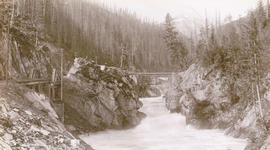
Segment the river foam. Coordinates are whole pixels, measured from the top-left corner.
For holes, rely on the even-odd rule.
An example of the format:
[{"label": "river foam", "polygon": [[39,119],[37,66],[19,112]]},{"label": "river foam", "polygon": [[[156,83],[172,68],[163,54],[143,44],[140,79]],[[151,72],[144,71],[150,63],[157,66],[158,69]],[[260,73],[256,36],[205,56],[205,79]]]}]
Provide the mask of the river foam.
[{"label": "river foam", "polygon": [[125,130],[108,130],[104,131],[80,136],[85,142],[91,145],[94,149],[99,150],[243,150],[246,145],[246,140],[241,139],[237,139],[224,135],[224,131],[218,130],[199,130],[187,125],[186,126],[185,117],[179,114],[173,113],[169,113],[165,107],[162,97],[158,97],[154,98],[145,98],[141,99],[144,104],[141,111],[147,114],[147,117],[136,127],[131,129]]}]

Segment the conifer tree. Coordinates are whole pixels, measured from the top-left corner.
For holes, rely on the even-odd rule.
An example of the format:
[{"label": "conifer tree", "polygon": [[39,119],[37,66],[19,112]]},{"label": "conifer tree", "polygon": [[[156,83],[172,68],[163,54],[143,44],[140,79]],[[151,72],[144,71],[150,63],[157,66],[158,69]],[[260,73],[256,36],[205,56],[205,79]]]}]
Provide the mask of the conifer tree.
[{"label": "conifer tree", "polygon": [[260,27],[261,29],[264,24],[266,19],[266,17],[267,15],[265,11],[265,8],[264,8],[262,0],[260,0],[258,1],[257,10],[257,16],[258,24]]},{"label": "conifer tree", "polygon": [[[256,103],[259,109],[259,113],[261,118],[263,118],[263,115],[261,103],[260,83],[260,82],[262,74],[263,68],[260,67],[260,63],[262,62],[262,54],[263,50],[262,48],[258,37],[259,35],[258,23],[255,15],[252,11],[249,16],[248,27],[248,37],[247,41],[248,45],[247,48],[246,48],[249,53],[248,54],[250,58],[250,65],[249,63],[250,69],[249,71],[251,76],[251,81],[252,85],[255,85],[256,94],[257,100],[256,98]],[[257,6],[260,7],[260,6],[261,5]]]},{"label": "conifer tree", "polygon": [[167,49],[170,53],[171,61],[172,64],[177,66],[182,69],[184,69],[186,66],[186,62],[184,57],[187,55],[187,50],[183,41],[180,37],[178,33],[174,24],[174,21],[170,14],[169,13],[166,15],[165,24],[165,31],[163,37],[167,47]]},{"label": "conifer tree", "polygon": [[270,10],[269,6],[270,8],[269,4],[269,0],[267,0],[266,9],[266,17],[268,20],[270,15],[269,8]]}]

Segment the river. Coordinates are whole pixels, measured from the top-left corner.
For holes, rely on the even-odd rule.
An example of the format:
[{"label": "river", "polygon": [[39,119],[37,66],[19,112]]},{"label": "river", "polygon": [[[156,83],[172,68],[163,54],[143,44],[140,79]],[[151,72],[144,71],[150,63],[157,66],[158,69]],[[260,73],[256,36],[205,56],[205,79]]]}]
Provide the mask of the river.
[{"label": "river", "polygon": [[142,98],[143,106],[140,111],[146,113],[147,117],[136,127],[131,129],[125,130],[109,130],[80,136],[85,142],[91,145],[94,149],[99,150],[243,150],[246,145],[246,140],[241,139],[237,139],[224,135],[224,131],[218,130],[199,130],[192,127],[193,126],[186,125],[185,121],[185,117],[179,114],[173,113],[169,113],[165,107],[164,100],[160,97],[156,97],[154,98]]}]

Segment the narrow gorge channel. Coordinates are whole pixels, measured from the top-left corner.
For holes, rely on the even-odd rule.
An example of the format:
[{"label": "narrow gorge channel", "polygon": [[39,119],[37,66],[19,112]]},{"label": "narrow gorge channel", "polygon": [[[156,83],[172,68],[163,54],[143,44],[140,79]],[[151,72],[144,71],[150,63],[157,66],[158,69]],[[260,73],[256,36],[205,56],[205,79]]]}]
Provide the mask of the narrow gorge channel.
[{"label": "narrow gorge channel", "polygon": [[87,134],[80,136],[83,140],[97,150],[166,150],[240,150],[245,148],[247,141],[242,139],[237,139],[227,136],[225,136],[223,131],[219,130],[201,130],[195,129],[191,126],[187,125],[186,126],[185,117],[179,114],[171,113],[166,109],[164,100],[160,97],[156,97],[152,98],[142,98],[143,106],[140,111],[144,112],[148,116],[136,127],[131,129],[125,130],[108,130],[100,132]]}]

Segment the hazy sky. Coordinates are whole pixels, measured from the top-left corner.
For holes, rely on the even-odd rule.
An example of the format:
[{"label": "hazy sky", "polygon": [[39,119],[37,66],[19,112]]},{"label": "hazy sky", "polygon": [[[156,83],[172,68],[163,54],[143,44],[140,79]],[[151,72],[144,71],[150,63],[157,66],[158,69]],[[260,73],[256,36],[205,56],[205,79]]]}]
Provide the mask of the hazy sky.
[{"label": "hazy sky", "polygon": [[120,8],[126,8],[132,11],[135,11],[139,16],[146,17],[152,20],[160,22],[163,21],[167,12],[171,13],[171,15],[179,20],[187,18],[194,18],[198,19],[199,18],[203,19],[205,16],[205,10],[207,10],[207,16],[211,19],[215,19],[216,13],[220,13],[221,18],[222,22],[226,16],[230,15],[234,18],[238,18],[240,14],[241,16],[246,15],[247,11],[253,8],[257,5],[257,0],[95,0],[99,2],[104,2],[106,5],[119,7]]}]

